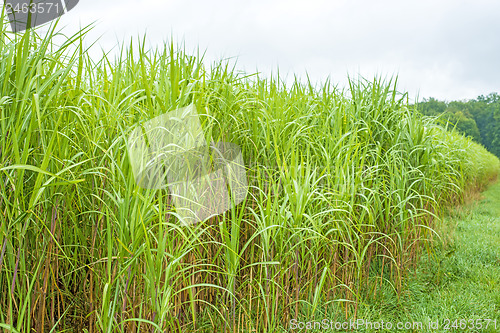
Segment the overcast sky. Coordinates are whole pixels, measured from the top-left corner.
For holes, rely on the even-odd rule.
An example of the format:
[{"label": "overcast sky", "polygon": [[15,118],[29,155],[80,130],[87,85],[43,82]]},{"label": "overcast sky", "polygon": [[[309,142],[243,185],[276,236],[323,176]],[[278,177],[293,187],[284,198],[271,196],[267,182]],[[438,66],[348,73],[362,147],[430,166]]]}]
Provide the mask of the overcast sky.
[{"label": "overcast sky", "polygon": [[174,36],[174,42],[184,42],[187,50],[205,49],[208,61],[228,57],[238,57],[238,68],[251,72],[259,71],[266,74],[280,70],[280,74],[305,76],[306,71],[312,80],[321,81],[328,77],[341,87],[345,85],[348,75],[355,76],[359,74],[369,79],[376,75],[388,76],[399,75],[399,90],[409,91],[411,99],[433,97],[449,100],[475,98],[479,95],[500,91],[500,1],[420,0],[416,1],[394,0],[311,0],[307,1],[289,0],[225,0],[221,1],[181,0],[80,0],[79,4],[61,19],[60,24],[67,31],[95,22],[95,27],[89,37],[95,39],[101,36],[100,45],[108,51],[119,41],[147,33],[150,45],[160,45]]}]

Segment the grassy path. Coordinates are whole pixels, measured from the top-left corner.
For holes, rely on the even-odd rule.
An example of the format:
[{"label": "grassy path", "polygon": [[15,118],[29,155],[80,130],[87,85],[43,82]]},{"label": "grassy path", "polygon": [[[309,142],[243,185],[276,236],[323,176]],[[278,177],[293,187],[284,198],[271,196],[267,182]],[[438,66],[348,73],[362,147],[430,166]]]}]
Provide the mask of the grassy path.
[{"label": "grassy path", "polygon": [[[423,257],[415,276],[409,280],[408,291],[399,301],[388,298],[376,306],[367,306],[360,317],[373,322],[382,320],[394,323],[422,323],[422,329],[416,325],[411,329],[395,330],[382,330],[362,329],[357,331],[376,332],[384,331],[429,332],[500,332],[500,181],[482,193],[479,201],[455,212],[445,219],[440,233],[443,237],[443,241],[436,245],[434,258]],[[457,319],[466,319],[466,328],[460,327],[460,321],[453,322]],[[492,320],[486,328],[487,320]],[[428,327],[433,322],[435,327]],[[439,323],[436,330],[435,322]],[[445,327],[449,320],[449,326]]]},{"label": "grassy path", "polygon": [[423,273],[421,282],[426,288],[421,291],[417,314],[421,317],[427,315],[434,319],[442,321],[447,318],[454,319],[497,319],[496,328],[484,329],[482,331],[495,332],[500,332],[500,181],[484,192],[482,200],[469,211],[461,216],[454,216],[449,222],[454,232],[453,241],[441,250],[439,262],[428,265]]},{"label": "grassy path", "polygon": [[[408,277],[405,291],[398,300],[391,287],[361,306],[357,318],[364,321],[357,326],[351,324],[347,330],[340,328],[306,330],[310,332],[478,332],[496,333],[500,332],[500,180],[481,193],[481,199],[455,210],[444,219],[442,225],[437,229],[442,238],[434,243],[432,249],[434,255],[430,256],[424,253],[416,271]],[[324,317],[334,323],[352,322],[338,312],[338,308],[333,308],[315,317],[313,321],[321,321]],[[396,325],[408,325],[400,329]],[[390,322],[392,329],[387,328]]]}]

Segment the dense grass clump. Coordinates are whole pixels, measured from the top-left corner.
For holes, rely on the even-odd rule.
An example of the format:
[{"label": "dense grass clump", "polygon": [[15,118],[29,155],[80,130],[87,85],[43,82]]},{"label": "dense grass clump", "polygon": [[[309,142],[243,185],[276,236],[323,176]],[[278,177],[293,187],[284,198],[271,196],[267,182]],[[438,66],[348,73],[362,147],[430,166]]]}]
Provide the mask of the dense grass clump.
[{"label": "dense grass clump", "polygon": [[[499,160],[469,139],[441,128],[409,107],[407,95],[398,93],[394,82],[353,80],[347,90],[340,91],[328,82],[320,86],[296,82],[288,87],[279,79],[240,74],[225,61],[206,68],[200,60],[170,45],[161,50],[123,49],[119,58],[93,62],[83,47],[83,35],[74,36],[56,49],[52,42],[53,32],[41,39],[30,30],[23,35],[10,35],[2,29],[0,41],[0,326],[14,332],[75,330],[79,332],[214,331],[272,331],[288,327],[289,319],[311,316],[319,309],[336,303],[346,316],[356,316],[358,304],[368,295],[376,294],[382,281],[391,285],[395,293],[401,293],[406,269],[416,261],[417,255],[433,234],[433,221],[445,205],[460,203],[466,190],[483,186],[498,173]],[[178,223],[168,190],[146,190],[135,185],[126,148],[128,136],[137,124],[188,104],[196,105],[208,140],[230,142],[241,145],[251,189],[244,202],[224,214],[188,227]]]}]

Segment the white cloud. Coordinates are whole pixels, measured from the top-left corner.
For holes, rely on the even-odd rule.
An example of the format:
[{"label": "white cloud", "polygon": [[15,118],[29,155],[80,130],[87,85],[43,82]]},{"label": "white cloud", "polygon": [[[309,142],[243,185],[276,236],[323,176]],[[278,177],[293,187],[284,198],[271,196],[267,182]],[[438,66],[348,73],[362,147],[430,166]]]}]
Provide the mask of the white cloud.
[{"label": "white cloud", "polygon": [[400,87],[409,91],[412,96],[428,97],[432,96],[444,99],[474,98],[478,95],[500,90],[500,45],[497,40],[500,33],[500,23],[497,17],[500,10],[500,2],[483,0],[475,1],[406,1],[384,0],[377,1],[361,0],[295,0],[253,1],[231,0],[212,1],[190,0],[132,0],[114,1],[80,0],[80,4],[62,18],[61,22],[69,31],[98,20],[97,26],[89,35],[92,40],[102,35],[100,44],[109,50],[117,41],[146,34],[151,45],[159,45],[173,36],[175,42],[185,41],[187,50],[206,49],[209,61],[224,57],[238,56],[238,66],[252,72],[257,68],[264,73],[274,72],[279,65],[281,73],[297,74],[304,77],[306,70],[313,80],[323,80],[329,75],[335,83],[345,84],[348,73],[369,78],[376,74],[385,75],[399,74]]}]

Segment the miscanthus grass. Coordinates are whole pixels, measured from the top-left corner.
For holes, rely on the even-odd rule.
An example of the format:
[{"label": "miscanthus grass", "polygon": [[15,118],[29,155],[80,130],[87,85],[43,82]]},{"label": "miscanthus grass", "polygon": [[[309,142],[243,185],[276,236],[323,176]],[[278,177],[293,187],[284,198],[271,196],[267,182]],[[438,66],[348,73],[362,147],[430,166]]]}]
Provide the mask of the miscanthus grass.
[{"label": "miscanthus grass", "polygon": [[[349,318],[355,318],[359,304],[379,292],[381,283],[388,284],[398,296],[404,288],[405,273],[434,235],[432,227],[444,206],[460,203],[466,191],[483,186],[498,173],[499,161],[478,144],[438,126],[409,105],[407,95],[398,92],[394,81],[353,79],[345,90],[338,90],[330,81],[318,86],[297,81],[287,87],[278,76],[267,78],[239,73],[231,63],[221,62],[205,67],[200,57],[193,57],[171,45],[155,50],[145,50],[143,45],[124,47],[117,58],[92,61],[84,47],[84,30],[57,47],[53,46],[54,29],[42,38],[32,31],[16,35],[6,32],[3,25],[0,40],[0,327],[9,332],[214,332],[270,332],[288,328],[288,321],[311,315],[334,304]],[[229,212],[185,227],[178,222],[168,190],[145,190],[136,185],[127,154],[127,137],[137,124],[164,113],[191,104],[196,105],[208,141],[223,141],[237,144],[242,148],[250,188],[246,199]]]}]

